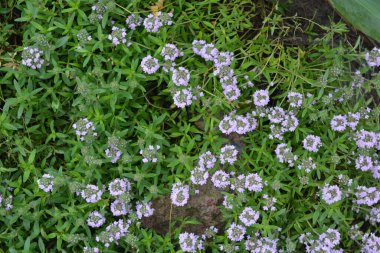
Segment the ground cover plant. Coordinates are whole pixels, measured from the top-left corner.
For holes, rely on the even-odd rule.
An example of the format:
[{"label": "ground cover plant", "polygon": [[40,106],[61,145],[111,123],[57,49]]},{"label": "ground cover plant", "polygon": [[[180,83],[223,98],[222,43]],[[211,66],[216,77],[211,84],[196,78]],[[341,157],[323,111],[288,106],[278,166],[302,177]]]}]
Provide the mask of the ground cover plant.
[{"label": "ground cover plant", "polygon": [[[208,0],[204,1],[64,1],[2,1],[0,47],[0,176],[0,252],[380,252],[379,224],[380,220],[380,166],[379,83],[380,49],[364,48],[360,36],[353,44],[344,40],[348,29],[342,22],[331,22],[328,27],[300,17],[283,15],[286,5],[270,2]],[[288,42],[298,33],[307,34],[307,44],[297,45]]]}]

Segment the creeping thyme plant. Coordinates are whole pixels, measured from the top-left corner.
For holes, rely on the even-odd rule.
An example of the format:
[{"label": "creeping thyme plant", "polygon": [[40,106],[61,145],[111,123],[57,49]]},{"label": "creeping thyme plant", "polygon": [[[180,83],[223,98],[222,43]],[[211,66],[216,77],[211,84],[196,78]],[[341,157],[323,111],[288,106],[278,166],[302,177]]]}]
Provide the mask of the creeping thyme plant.
[{"label": "creeping thyme plant", "polygon": [[[347,29],[343,23],[331,23],[329,27],[296,17],[286,17],[279,3],[271,1],[264,7],[248,0],[162,1],[76,0],[61,1],[43,0],[17,1],[9,0],[1,7],[0,64],[0,252],[338,252],[380,252],[380,164],[379,85],[380,49],[364,48],[360,36],[354,45],[343,40]],[[153,217],[158,223],[157,208],[165,208],[168,214],[193,204],[192,199],[206,193],[199,190],[207,184],[220,193],[223,200],[215,204],[224,217],[220,223],[198,232],[188,229],[198,221],[185,219],[170,220],[168,233],[161,233],[146,225],[145,220]],[[296,45],[285,42],[296,30],[288,21],[309,23],[302,32],[308,36],[307,45]],[[168,206],[158,206],[154,203],[161,198],[167,198]]]}]

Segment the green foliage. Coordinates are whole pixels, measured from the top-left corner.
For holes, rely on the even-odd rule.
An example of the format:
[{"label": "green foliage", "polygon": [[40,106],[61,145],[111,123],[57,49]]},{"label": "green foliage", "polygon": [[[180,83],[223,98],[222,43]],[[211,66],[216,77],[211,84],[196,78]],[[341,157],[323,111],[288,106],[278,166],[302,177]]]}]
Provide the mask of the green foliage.
[{"label": "green foliage", "polygon": [[380,30],[378,26],[380,19],[380,2],[375,0],[364,0],[360,1],[350,0],[330,0],[330,2],[335,9],[342,15],[344,19],[348,21],[352,26],[361,31],[368,36],[380,42]]},{"label": "green foliage", "polygon": [[[127,29],[127,37],[131,38],[131,45],[121,44],[115,46],[108,38],[113,26],[126,27],[125,20],[130,13],[138,13],[145,17],[150,14],[155,1],[98,1],[108,6],[101,19],[93,15],[93,0],[57,1],[46,0],[2,1],[0,27],[0,191],[2,198],[0,213],[0,252],[81,252],[85,246],[99,247],[106,252],[179,252],[178,237],[184,225],[198,223],[189,218],[172,226],[169,234],[162,236],[138,223],[132,225],[128,236],[106,249],[95,238],[105,226],[118,219],[108,210],[113,198],[108,192],[97,203],[87,203],[76,193],[86,185],[106,186],[116,178],[126,178],[132,183],[131,204],[168,195],[173,184],[179,181],[190,183],[190,172],[196,165],[200,154],[209,151],[218,155],[222,146],[234,144],[239,151],[237,162],[230,166],[218,164],[224,171],[240,174],[257,173],[266,183],[262,192],[246,192],[242,194],[227,189],[223,194],[230,197],[233,211],[220,206],[226,221],[226,230],[232,222],[238,222],[240,213],[246,205],[260,210],[259,222],[246,230],[253,236],[258,230],[264,237],[285,239],[278,241],[278,248],[290,252],[304,252],[304,246],[297,239],[303,233],[321,234],[328,228],[337,228],[342,235],[340,247],[360,253],[361,242],[350,240],[349,233],[351,225],[361,224],[363,232],[379,232],[379,228],[365,220],[371,209],[365,205],[359,214],[352,210],[353,194],[332,205],[324,203],[318,194],[325,184],[339,184],[338,175],[348,175],[353,181],[353,185],[380,186],[371,173],[357,170],[353,164],[360,153],[353,139],[354,131],[337,132],[331,131],[330,122],[334,115],[360,112],[364,115],[357,128],[376,132],[380,130],[378,101],[380,76],[364,63],[360,37],[354,47],[335,40],[347,31],[343,23],[321,26],[309,20],[301,20],[309,26],[300,32],[308,35],[308,45],[294,46],[286,43],[300,27],[288,23],[289,18],[299,25],[300,17],[282,17],[275,4],[266,7],[266,15],[262,15],[256,4],[247,0],[165,1],[162,12],[173,13],[173,26],[163,26],[158,33],[149,33],[141,27],[135,30]],[[304,95],[302,107],[294,110],[299,122],[297,130],[284,134],[284,141],[269,138],[270,124],[266,118],[257,116],[258,126],[254,131],[237,137],[222,135],[218,127],[224,116],[234,111],[239,115],[259,111],[252,98],[253,93],[260,89],[269,90],[271,106],[279,106],[291,111],[287,98],[289,92],[296,91]],[[187,67],[191,71],[190,87],[199,86],[204,95],[182,110],[173,104],[172,91],[176,88],[169,73],[160,70],[152,75],[145,74],[139,64],[148,54],[161,60],[160,52],[166,43],[173,43],[183,50],[184,56],[177,60],[177,66]],[[194,54],[191,48],[194,39],[214,43],[219,50],[234,52],[233,68],[238,79],[241,95],[238,100],[229,101],[225,96],[212,65]],[[318,166],[310,174],[281,162],[275,156],[276,145],[283,142],[287,144],[300,159],[312,157]],[[23,47],[37,47],[43,51],[45,63],[39,70],[22,65]],[[98,136],[82,142],[72,126],[85,117],[93,122]],[[319,135],[324,146],[316,153],[306,153],[301,141],[309,134]],[[144,163],[139,152],[150,145],[160,145],[158,163]],[[107,221],[103,228],[95,229],[89,227],[85,221],[94,209],[104,213]],[[224,230],[206,245],[214,252],[220,252],[219,247],[229,242]],[[38,181],[47,172],[55,177],[52,193],[39,188]],[[114,141],[123,154],[115,163],[105,153]],[[264,194],[277,198],[275,211],[262,211],[267,204]],[[352,88],[356,68],[363,74],[362,87]],[[10,196],[14,208],[5,208]],[[376,160],[376,150],[367,152]],[[255,85],[249,88],[245,76]],[[371,113],[363,113],[367,107],[373,108]],[[22,40],[15,40],[14,34],[22,36]],[[89,34],[91,40],[82,40]],[[243,249],[244,243],[235,243]]]}]

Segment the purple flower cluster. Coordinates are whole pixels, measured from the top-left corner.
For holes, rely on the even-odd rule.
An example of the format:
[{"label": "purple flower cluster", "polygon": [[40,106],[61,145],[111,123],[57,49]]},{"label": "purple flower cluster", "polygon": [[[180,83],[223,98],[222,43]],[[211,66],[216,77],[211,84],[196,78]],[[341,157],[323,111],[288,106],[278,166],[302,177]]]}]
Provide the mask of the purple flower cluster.
[{"label": "purple flower cluster", "polygon": [[341,174],[340,174],[336,177],[338,178],[338,182],[343,185],[348,187],[352,186],[353,181],[349,176]]},{"label": "purple flower cluster", "polygon": [[282,122],[286,117],[286,113],[284,109],[278,106],[277,106],[270,108],[268,114],[268,118],[271,123],[275,123],[277,124]]},{"label": "purple flower cluster", "polygon": [[227,135],[232,133],[235,132],[239,134],[245,134],[254,130],[255,130],[258,124],[256,119],[251,115],[253,114],[246,114],[246,116],[240,115],[236,115],[234,111],[228,115],[225,115],[223,119],[220,121],[219,125],[219,129],[222,133],[227,134]]},{"label": "purple flower cluster", "polygon": [[3,198],[3,196],[4,195],[0,194],[0,207],[1,209],[3,204],[5,208],[5,210],[10,211],[13,207],[13,203],[12,205],[13,200],[13,196],[11,195],[10,194],[7,198]]},{"label": "purple flower cluster", "polygon": [[112,159],[111,161],[112,163],[116,163],[121,157],[122,155],[122,151],[121,151],[124,147],[126,142],[117,137],[113,136],[108,138],[108,146],[109,148],[105,150],[105,153],[107,157]]},{"label": "purple flower cluster", "polygon": [[205,185],[207,182],[207,180],[209,176],[208,170],[207,172],[206,169],[202,167],[194,167],[194,168],[191,172],[190,180],[191,180],[193,184],[198,185]]},{"label": "purple flower cluster", "polygon": [[91,15],[89,16],[90,22],[91,20],[93,24],[96,21],[102,20],[104,15],[108,9],[110,9],[108,5],[103,2],[105,1],[98,1],[96,4],[91,7],[92,11]]},{"label": "purple flower cluster", "polygon": [[293,112],[289,112],[285,117],[281,124],[281,131],[282,133],[289,132],[294,132],[297,127],[299,123],[297,118],[294,114]]},{"label": "purple flower cluster", "polygon": [[352,130],[356,129],[356,127],[358,124],[361,117],[360,113],[358,112],[354,113],[350,112],[349,111],[346,118],[347,122],[347,126],[351,128]]},{"label": "purple flower cluster", "polygon": [[142,162],[145,163],[151,162],[156,163],[158,160],[157,155],[158,157],[158,151],[160,148],[160,146],[159,145],[153,146],[154,145],[149,145],[147,148],[140,150],[140,154],[143,157]]},{"label": "purple flower cluster", "polygon": [[373,174],[373,177],[376,179],[380,179],[380,165],[376,165],[372,167],[371,170]]},{"label": "purple flower cluster", "polygon": [[232,211],[233,207],[233,204],[231,203],[231,199],[226,196],[224,196],[223,205],[226,209],[231,209]]},{"label": "purple flower cluster", "polygon": [[256,223],[258,219],[260,214],[259,211],[255,211],[250,207],[246,207],[241,213],[239,216],[240,221],[246,226],[248,227],[253,225],[256,224]]},{"label": "purple flower cluster", "polygon": [[235,252],[239,252],[240,247],[238,245],[232,244],[224,244],[219,246],[219,250],[222,252],[229,253]]},{"label": "purple flower cluster", "polygon": [[361,149],[368,149],[376,147],[377,148],[379,144],[378,144],[380,141],[380,135],[376,134],[376,133],[371,131],[367,131],[363,129],[362,129],[356,133],[355,137],[356,145]]},{"label": "purple flower cluster", "polygon": [[130,223],[125,221],[121,219],[117,220],[119,221],[114,221],[113,223],[106,227],[105,231],[101,232],[100,234],[95,237],[96,241],[99,242],[103,243],[105,247],[109,247],[111,243],[117,243],[123,237],[127,235],[129,227],[130,227]]},{"label": "purple flower cluster", "polygon": [[206,41],[200,40],[194,40],[192,43],[194,53],[200,56],[205,60],[208,61],[212,61],[218,56],[219,52],[219,50],[212,44],[211,43],[207,44]]},{"label": "purple flower cluster", "polygon": [[332,130],[339,132],[341,132],[345,130],[347,125],[347,120],[345,115],[335,115],[332,119],[330,123]]},{"label": "purple flower cluster", "polygon": [[222,66],[230,66],[232,62],[233,58],[233,53],[231,52],[221,52],[215,57],[214,58],[214,65],[217,69],[218,68]]},{"label": "purple flower cluster", "polygon": [[189,252],[194,253],[198,251],[203,249],[203,242],[198,236],[193,233],[184,232],[179,234],[179,243],[181,248],[183,252]]},{"label": "purple flower cluster", "polygon": [[54,181],[54,177],[52,175],[48,174],[44,174],[41,178],[37,180],[37,181],[39,188],[45,192],[51,192],[53,191]]},{"label": "purple flower cluster", "polygon": [[380,201],[380,194],[379,190],[375,187],[372,187],[358,186],[355,191],[356,200],[352,201],[355,203],[359,205],[363,205],[372,206],[376,204]]},{"label": "purple flower cluster", "polygon": [[307,150],[311,152],[317,152],[318,150],[322,145],[322,144],[321,140],[319,136],[312,135],[308,135],[303,141],[303,147]]},{"label": "purple flower cluster", "polygon": [[132,30],[136,30],[137,27],[141,26],[142,22],[143,22],[143,18],[138,15],[133,13],[134,14],[129,15],[126,19],[126,21],[125,21],[128,26],[128,28]]},{"label": "purple flower cluster", "polygon": [[215,187],[223,189],[230,185],[230,175],[227,173],[221,170],[217,170],[213,175],[211,179],[212,182]]},{"label": "purple flower cluster", "polygon": [[220,159],[221,164],[229,163],[231,166],[237,159],[238,152],[234,145],[227,145],[221,148]]},{"label": "purple flower cluster", "polygon": [[337,250],[333,249],[340,244],[340,239],[341,239],[339,231],[335,229],[329,228],[327,231],[319,235],[318,239],[313,239],[310,233],[302,234],[299,238],[300,242],[304,244],[306,248],[306,252],[308,253],[323,252],[343,252],[341,249]]},{"label": "purple flower cluster", "polygon": [[297,167],[298,169],[303,170],[307,173],[310,173],[310,171],[316,168],[316,164],[314,163],[312,158],[310,157],[306,159],[302,159],[301,162]]},{"label": "purple flower cluster", "polygon": [[380,65],[380,49],[374,47],[371,51],[366,53],[365,56],[365,60],[366,60],[368,65],[372,67],[379,67]]},{"label": "purple flower cluster", "polygon": [[359,170],[365,171],[372,170],[372,169],[374,165],[371,157],[369,156],[359,155],[355,162],[355,168]]},{"label": "purple flower cluster", "polygon": [[101,200],[102,195],[104,191],[100,189],[99,188],[98,186],[90,184],[89,184],[81,190],[80,194],[83,199],[88,203],[95,203]]},{"label": "purple flower cluster", "polygon": [[349,111],[347,115],[335,115],[332,119],[330,123],[331,124],[331,128],[335,131],[341,132],[345,130],[348,126],[349,127],[353,130],[355,130],[358,124],[360,119],[363,117],[368,117],[364,114],[366,114],[366,112],[361,113],[359,112],[354,113]]},{"label": "purple flower cluster", "polygon": [[279,144],[278,143],[276,150],[275,148],[275,153],[277,157],[281,163],[288,163],[290,167],[292,167],[294,166],[294,162],[298,160],[298,156],[297,156],[292,153],[292,148],[287,146],[287,144],[283,143]]},{"label": "purple flower cluster", "polygon": [[266,194],[264,194],[263,197],[264,204],[263,209],[265,211],[275,211],[276,209],[275,204],[277,201],[278,200],[274,197],[270,197]]},{"label": "purple flower cluster", "polygon": [[110,207],[111,213],[112,211],[113,216],[118,216],[125,215],[128,213],[129,209],[128,203],[123,199],[121,198],[117,198],[111,203]]},{"label": "purple flower cluster", "polygon": [[211,226],[205,230],[204,234],[201,235],[202,239],[204,240],[212,238],[214,238],[218,232],[218,230],[215,226]]},{"label": "purple flower cluster", "polygon": [[173,96],[174,103],[177,107],[182,108],[183,108],[192,104],[193,98],[194,98],[192,93],[190,89],[183,89],[175,92],[175,93]]},{"label": "purple flower cluster", "polygon": [[240,193],[243,193],[245,189],[245,185],[246,179],[245,175],[242,174],[238,176],[231,179],[231,186],[230,184],[231,189],[236,191]]},{"label": "purple flower cluster", "polygon": [[301,93],[295,92],[289,92],[287,98],[288,96],[289,103],[291,107],[301,107],[303,101],[303,97]]},{"label": "purple flower cluster", "polygon": [[215,156],[209,151],[203,153],[199,156],[199,160],[198,163],[199,167],[206,169],[212,169],[214,166],[217,160]]},{"label": "purple flower cluster", "polygon": [[136,212],[138,219],[142,219],[142,217],[149,217],[153,215],[155,209],[151,207],[152,205],[152,203],[150,202],[144,203],[140,202],[136,204]]},{"label": "purple flower cluster", "polygon": [[360,238],[362,238],[363,234],[359,229],[359,224],[354,224],[356,225],[352,225],[349,229],[348,234],[351,240],[356,240]]},{"label": "purple flower cluster", "polygon": [[237,223],[232,223],[230,227],[227,230],[228,237],[231,241],[238,242],[243,240],[246,232],[246,228],[244,226],[236,224]]},{"label": "purple flower cluster", "polygon": [[342,192],[338,186],[336,185],[331,185],[327,184],[322,188],[321,195],[322,193],[322,197],[321,198],[328,204],[332,204],[341,200],[342,198]]},{"label": "purple flower cluster", "polygon": [[86,118],[78,120],[75,124],[74,122],[73,126],[72,126],[77,136],[81,138],[79,139],[82,141],[92,142],[93,138],[97,136],[97,134],[95,131],[95,127],[93,123]]},{"label": "purple flower cluster", "polygon": [[173,83],[177,86],[186,86],[189,84],[190,76],[190,71],[183,67],[178,67],[180,68],[173,68],[172,71],[172,79]]},{"label": "purple flower cluster", "polygon": [[144,57],[140,65],[143,71],[148,74],[152,74],[156,72],[160,67],[160,63],[159,65],[158,59],[155,58],[150,55],[149,55],[145,57]]},{"label": "purple flower cluster", "polygon": [[166,43],[161,52],[161,56],[163,57],[165,61],[171,61],[171,62],[175,61],[177,57],[183,56],[184,53],[177,48],[174,44]]},{"label": "purple flower cluster", "polygon": [[256,106],[261,107],[268,105],[269,101],[270,101],[269,94],[268,90],[256,90],[253,95],[254,103]]},{"label": "purple flower cluster", "polygon": [[[192,104],[193,101],[203,96],[200,86],[196,87],[197,88],[192,87],[186,88],[181,89],[180,87],[186,87],[189,85],[190,77],[190,71],[184,67],[178,67],[177,69],[174,60],[183,55],[183,52],[178,49],[174,44],[166,44],[161,51],[161,55],[165,61],[162,65],[165,72],[169,72],[169,70],[172,72],[171,77],[172,83],[176,86],[171,91],[173,96],[174,104],[179,108],[183,108]],[[158,59],[157,64],[158,66]]]},{"label": "purple flower cluster", "polygon": [[271,239],[267,237],[261,237],[259,233],[257,233],[252,237],[248,236],[247,240],[245,242],[245,249],[251,253],[259,253],[268,252],[277,253],[277,243],[278,239]]},{"label": "purple flower cluster", "polygon": [[44,63],[44,59],[42,59],[43,55],[44,52],[36,47],[24,47],[24,49],[22,53],[22,64],[33,69],[40,69]]},{"label": "purple flower cluster", "polygon": [[[112,33],[108,35],[108,39],[116,46],[122,43],[123,44],[125,44],[127,42],[126,35],[126,30],[125,28],[121,28],[114,26],[112,28]],[[131,44],[129,43],[126,45],[128,46]]]},{"label": "purple flower cluster", "polygon": [[[282,108],[277,106],[267,109],[267,115],[269,120],[272,124],[270,126],[271,134],[270,132],[269,138],[272,139],[277,138],[275,139],[283,140],[283,137],[284,133],[289,132],[294,132],[296,128],[297,128],[299,123],[297,118],[293,111],[286,111]],[[265,116],[265,112],[262,112],[261,115],[262,117]]]},{"label": "purple flower cluster", "polygon": [[130,182],[126,179],[122,179],[117,178],[115,179],[109,183],[108,188],[110,195],[117,197],[131,190],[131,186]]},{"label": "purple flower cluster", "polygon": [[165,25],[172,25],[173,22],[172,21],[173,14],[171,13],[156,12],[158,13],[156,15],[150,14],[144,19],[143,24],[147,32],[151,33],[155,33],[159,32],[160,28]]},{"label": "purple flower cluster", "polygon": [[380,207],[374,207],[372,208],[371,209],[369,215],[366,216],[366,220],[370,220],[369,221],[372,225],[376,226],[377,222],[378,223],[380,224]]},{"label": "purple flower cluster", "polygon": [[362,243],[361,252],[364,253],[376,253],[380,252],[380,237],[377,236],[373,233],[366,233],[362,238]]},{"label": "purple flower cluster", "polygon": [[192,49],[194,53],[202,57],[203,58],[205,57],[201,56],[201,51],[204,46],[206,43],[206,41],[202,40],[194,40],[192,43]]},{"label": "purple flower cluster", "polygon": [[100,213],[98,211],[94,211],[90,213],[87,219],[87,225],[93,228],[98,228],[102,226],[105,222],[106,221],[104,216]]},{"label": "purple flower cluster", "polygon": [[150,14],[144,19],[143,24],[147,32],[153,33],[157,33],[159,30],[163,25],[163,23],[159,17],[152,14]]},{"label": "purple flower cluster", "polygon": [[173,205],[174,204],[176,206],[183,206],[186,204],[187,204],[189,197],[189,186],[187,185],[182,185],[184,184],[177,182],[179,183],[175,183],[172,187],[171,195],[170,197]]},{"label": "purple flower cluster", "polygon": [[244,185],[247,190],[253,192],[261,192],[263,188],[263,181],[261,177],[256,173],[249,173],[245,178],[245,183]]},{"label": "purple flower cluster", "polygon": [[240,97],[241,93],[239,88],[235,85],[227,85],[223,90],[223,92],[226,97],[229,101],[233,101],[238,99]]},{"label": "purple flower cluster", "polygon": [[214,75],[219,77],[219,81],[221,82],[224,94],[229,101],[237,100],[240,96],[241,92],[237,85],[237,78],[234,73],[230,66],[233,60],[233,52],[221,52],[216,48],[214,44],[208,43],[202,40],[194,40],[192,44],[194,53],[202,57],[206,61],[213,61],[215,69]]}]

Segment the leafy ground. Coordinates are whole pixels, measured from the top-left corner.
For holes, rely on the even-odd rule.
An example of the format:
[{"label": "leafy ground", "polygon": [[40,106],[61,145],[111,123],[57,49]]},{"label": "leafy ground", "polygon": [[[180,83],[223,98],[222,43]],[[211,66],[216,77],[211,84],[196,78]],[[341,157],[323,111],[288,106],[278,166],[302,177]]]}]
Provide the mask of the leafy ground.
[{"label": "leafy ground", "polygon": [[380,54],[359,36],[354,38],[344,23],[335,19],[321,24],[307,17],[289,15],[293,11],[289,2],[235,0],[177,1],[38,1],[1,1],[0,32],[0,195],[0,252],[322,252],[380,252],[379,224],[380,220],[380,201],[378,153],[380,149],[379,99],[380,93]]}]

